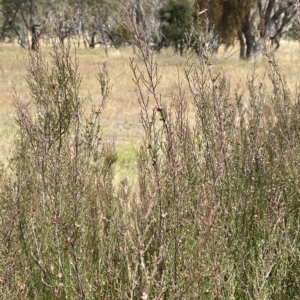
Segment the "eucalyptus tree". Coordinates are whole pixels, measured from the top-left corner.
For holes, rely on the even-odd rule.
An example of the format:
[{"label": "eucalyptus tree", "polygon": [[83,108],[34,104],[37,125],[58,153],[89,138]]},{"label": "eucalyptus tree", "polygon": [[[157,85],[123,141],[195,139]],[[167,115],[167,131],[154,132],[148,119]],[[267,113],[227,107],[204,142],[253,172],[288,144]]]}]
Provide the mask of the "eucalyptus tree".
[{"label": "eucalyptus tree", "polygon": [[[285,34],[292,28],[293,20],[296,14],[296,10],[293,1],[282,1],[270,0],[266,1],[258,0],[254,9],[247,12],[246,16],[242,24],[241,31],[239,38],[241,47],[241,58],[250,58],[260,52],[260,40],[270,40],[274,46],[274,52],[280,47],[280,41],[284,34]],[[256,33],[255,24],[259,30],[258,34]]]},{"label": "eucalyptus tree", "polygon": [[45,0],[30,0],[24,1],[16,0],[12,0],[12,2],[18,10],[18,15],[19,19],[17,23],[13,21],[10,24],[13,29],[18,37],[20,45],[25,48],[29,44],[28,39],[28,32],[31,37],[30,46],[29,46],[31,50],[36,50],[38,46],[38,42],[42,35],[45,33],[50,22],[49,2]]},{"label": "eucalyptus tree", "polygon": [[1,0],[0,3],[0,41],[4,41],[6,37],[10,37],[12,40],[13,32],[12,34],[12,29],[10,23],[16,18],[19,8],[19,6],[14,4],[14,2],[6,0]]},{"label": "eucalyptus tree", "polygon": [[113,27],[114,19],[118,14],[119,5],[117,1],[118,0],[68,0],[68,4],[72,7],[74,16],[73,18],[74,22],[74,27],[77,35],[79,39],[83,40],[85,47],[94,48],[98,44],[104,45],[107,54],[107,48],[108,42],[111,38],[111,28]]},{"label": "eucalyptus tree", "polygon": [[153,45],[157,48],[159,48],[164,38],[162,31],[162,23],[161,18],[160,11],[168,2],[168,0],[132,0],[134,7],[136,15],[136,21],[138,25],[142,26],[145,33],[145,38],[151,41]]},{"label": "eucalyptus tree", "polygon": [[261,50],[261,41],[271,41],[274,46],[274,52],[280,47],[280,40],[291,28],[296,11],[293,0],[250,0],[246,1],[236,0],[230,0],[226,1],[220,0],[195,0],[194,7],[194,17],[197,17],[197,10],[207,9],[207,16],[219,39],[219,44],[232,45],[238,38],[240,45],[240,58],[245,59],[250,59],[256,56]]},{"label": "eucalyptus tree", "polygon": [[11,41],[17,35],[18,42],[21,46],[25,48],[28,43],[28,38],[27,40],[28,35],[26,30],[20,26],[21,18],[19,13],[23,2],[22,0],[1,0],[0,5],[1,9],[0,10],[1,14],[0,21],[1,19],[0,37],[1,41],[5,41],[5,37],[10,37]]}]

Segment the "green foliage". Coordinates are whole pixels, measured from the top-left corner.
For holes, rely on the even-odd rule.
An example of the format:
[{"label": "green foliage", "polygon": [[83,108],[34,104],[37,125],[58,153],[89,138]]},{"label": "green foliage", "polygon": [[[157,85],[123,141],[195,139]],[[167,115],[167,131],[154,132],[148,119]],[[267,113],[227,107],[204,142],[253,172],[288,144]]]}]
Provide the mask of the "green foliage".
[{"label": "green foliage", "polygon": [[125,43],[130,41],[132,37],[132,33],[131,32],[127,27],[122,24],[117,24],[112,33],[113,41],[114,39],[114,44],[116,47],[120,47],[121,46]]},{"label": "green foliage", "polygon": [[182,1],[176,0],[168,0],[158,11],[159,16],[159,20],[162,22],[161,29],[163,37],[162,45],[168,45],[173,42],[175,49],[176,53],[179,50],[182,55],[183,51],[184,42],[186,39],[185,34],[190,28],[192,19],[191,16],[191,9],[190,2],[187,0]]}]

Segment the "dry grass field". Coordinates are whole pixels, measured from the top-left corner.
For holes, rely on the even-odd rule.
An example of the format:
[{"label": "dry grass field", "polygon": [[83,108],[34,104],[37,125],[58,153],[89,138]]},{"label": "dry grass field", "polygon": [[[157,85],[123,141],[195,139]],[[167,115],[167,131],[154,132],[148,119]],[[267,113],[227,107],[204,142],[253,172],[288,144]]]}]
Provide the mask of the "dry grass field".
[{"label": "dry grass field", "polygon": [[[80,73],[82,77],[81,94],[83,98],[91,98],[94,103],[100,100],[100,88],[96,78],[98,64],[106,62],[112,86],[111,98],[102,117],[103,135],[107,138],[115,140],[118,152],[118,161],[116,169],[117,179],[128,175],[130,180],[135,180],[135,151],[138,147],[142,137],[142,130],[139,120],[140,109],[137,103],[137,91],[132,79],[132,74],[129,64],[129,58],[134,56],[133,50],[129,48],[117,50],[110,48],[108,57],[106,57],[103,49],[99,48],[93,50],[77,49],[77,55],[79,62]],[[26,63],[28,52],[17,45],[0,44],[0,160],[6,163],[11,151],[14,132],[14,96],[13,85],[23,101],[30,101],[30,96],[25,82],[26,70]],[[252,63],[240,61],[238,57],[238,49],[231,48],[225,52],[222,48],[212,59],[212,68],[217,71],[225,72],[227,76],[231,81],[231,89],[233,92],[236,86],[240,84],[240,92],[246,89],[247,76],[251,73]],[[183,70],[186,62],[184,57],[173,55],[172,51],[168,50],[157,56],[161,83],[159,89],[164,103],[170,103],[173,91],[176,91],[177,74],[177,67],[186,90],[186,96],[189,97],[187,86],[184,80]],[[298,42],[284,42],[276,55],[280,68],[286,79],[291,93],[295,93],[295,88],[299,81],[300,46]],[[264,77],[264,60],[260,57],[257,62],[258,70],[258,76]],[[189,109],[192,119],[193,113],[193,104]],[[44,52],[47,57],[48,48],[44,48]],[[89,108],[89,100],[86,100],[86,107]]]}]

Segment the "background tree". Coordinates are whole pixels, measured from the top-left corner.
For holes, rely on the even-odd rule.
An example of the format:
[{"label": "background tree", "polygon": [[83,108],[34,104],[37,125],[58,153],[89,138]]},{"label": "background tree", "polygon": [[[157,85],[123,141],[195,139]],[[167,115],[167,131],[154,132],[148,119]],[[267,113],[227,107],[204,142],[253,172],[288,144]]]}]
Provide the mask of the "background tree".
[{"label": "background tree", "polygon": [[[15,3],[20,6],[19,12],[24,25],[20,28],[25,28],[25,32],[29,32],[31,36],[31,41],[30,50],[37,50],[37,44],[42,35],[47,29],[47,25],[49,25],[49,4],[47,1],[30,0],[26,1],[21,1],[21,3]],[[16,27],[12,22],[11,25],[15,31],[20,38],[20,33]]]},{"label": "background tree", "polygon": [[216,0],[209,1],[205,0],[196,0],[194,7],[194,17],[198,17],[197,16],[198,11],[202,11],[203,9],[207,9],[207,16],[211,24],[211,28],[213,27],[217,35],[219,40],[219,44],[224,44],[228,46],[233,44],[238,33],[246,16],[247,12],[254,7],[256,0],[243,1],[237,0],[228,0],[230,1]]},{"label": "background tree", "polygon": [[[29,0],[25,1],[17,0],[0,0],[0,21],[2,25],[0,29],[0,38],[4,39],[5,34],[10,30],[14,36],[18,37],[19,44],[24,48],[28,47],[34,50],[39,39],[45,36],[58,36],[59,40],[63,43],[66,37],[76,36],[79,44],[80,39],[84,41],[84,45],[93,48],[98,44],[104,44],[106,47],[111,29],[115,26],[119,7],[117,0],[103,0],[99,1],[91,0],[86,1],[80,0],[49,1],[41,0]],[[29,47],[29,41],[32,41]],[[31,35],[31,39],[27,38]]]},{"label": "background tree", "polygon": [[175,54],[179,50],[181,55],[183,53],[185,34],[190,28],[192,20],[192,12],[190,2],[187,0],[169,0],[158,10],[159,18],[161,25],[162,39],[160,47],[170,45],[174,46]]},{"label": "background tree", "polygon": [[274,45],[274,50],[278,49],[280,44],[280,40],[284,34],[288,32],[291,27],[293,18],[295,15],[295,7],[293,1],[287,0],[283,1],[273,0],[251,0],[247,1],[235,0],[221,1],[223,0],[214,0],[210,1],[204,0],[196,0],[194,6],[194,17],[197,17],[197,10],[208,8],[207,15],[213,27],[215,25],[215,31],[219,38],[219,43],[224,44],[228,46],[233,44],[238,37],[240,45],[240,58],[245,59],[251,59],[261,51],[260,46],[260,41],[271,40]]},{"label": "background tree", "polygon": [[14,35],[11,27],[10,24],[16,17],[19,9],[19,5],[15,5],[14,1],[2,0],[0,2],[0,41],[5,41],[5,37],[9,37],[11,40],[13,36]]},{"label": "background tree", "polygon": [[[37,41],[41,38],[46,38],[47,43],[50,37],[57,36],[62,44],[66,38],[72,36],[77,38],[78,42],[78,47],[83,40],[85,48],[93,48],[98,44],[104,45],[107,53],[107,46],[111,44],[118,48],[122,45],[131,43],[133,36],[132,28],[128,27],[123,21],[127,18],[122,13],[120,4],[124,1],[114,0],[103,0],[99,1],[93,0],[65,0],[61,1],[55,0],[50,1],[40,0],[0,0],[0,37],[3,41],[6,36],[17,37],[20,45],[24,48],[28,48],[35,49]],[[152,0],[132,0],[125,1],[134,16],[134,23],[139,27],[143,29],[145,40],[149,40],[155,43],[162,40],[161,34],[159,17],[157,13],[158,9],[162,7],[166,1]]]},{"label": "background tree", "polygon": [[0,32],[1,36],[1,41],[4,41],[7,35],[12,41],[14,37],[18,37],[18,42],[23,48],[27,47],[28,41],[28,33],[26,29],[19,25],[22,23],[20,12],[19,14],[23,1],[19,0],[15,0],[11,1],[7,0],[1,0],[0,4],[1,10],[1,28]]},{"label": "background tree", "polygon": [[[132,27],[137,27],[143,34],[138,37],[148,44],[149,47],[158,49],[161,44],[162,40],[161,28],[160,24],[161,24],[160,18],[158,12],[160,8],[164,6],[167,1],[165,0],[133,0],[129,1],[121,0],[122,6],[126,8],[127,12],[122,15],[122,23],[117,24],[117,26],[113,29],[112,33],[112,37],[114,40],[114,44],[119,45],[125,42],[130,45],[135,38],[135,32]],[[129,18],[129,14],[131,15]]]},{"label": "background tree", "polygon": [[79,0],[69,0],[68,2],[70,6],[73,10],[74,16],[74,25],[78,40],[83,39],[85,47],[87,48],[87,46],[92,49],[98,44],[104,45],[107,54],[107,48],[109,41],[112,41],[111,34],[112,29],[117,23],[119,12],[119,3],[115,0],[103,0],[99,1],[91,0],[87,1]]}]

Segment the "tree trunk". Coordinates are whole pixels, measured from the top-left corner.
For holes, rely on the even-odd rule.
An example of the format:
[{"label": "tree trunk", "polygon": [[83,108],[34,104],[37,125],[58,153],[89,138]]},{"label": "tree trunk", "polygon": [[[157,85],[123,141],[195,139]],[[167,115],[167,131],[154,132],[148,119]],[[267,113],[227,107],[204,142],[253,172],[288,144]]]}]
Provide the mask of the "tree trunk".
[{"label": "tree trunk", "polygon": [[178,42],[176,41],[174,41],[174,46],[173,44],[174,48],[173,47],[174,50],[174,54],[177,54],[178,52]]},{"label": "tree trunk", "polygon": [[5,20],[3,22],[2,26],[0,28],[0,41],[3,42],[5,41],[5,34],[8,28],[8,22],[9,22],[7,18],[5,18]]},{"label": "tree trunk", "polygon": [[[240,58],[242,59],[251,60],[255,59],[259,51],[258,44],[255,35],[252,30],[252,26],[251,22],[252,16],[250,11],[247,15],[242,26],[242,29],[240,43],[244,48],[246,44],[246,50],[240,51]],[[241,38],[243,41],[242,45],[241,43]],[[244,39],[245,37],[245,43],[244,41],[243,37]]]},{"label": "tree trunk", "polygon": [[98,8],[99,21],[98,24],[100,30],[101,36],[105,49],[106,58],[108,56],[107,41],[106,43],[105,33],[103,27],[104,25],[103,20],[101,16],[99,7]]},{"label": "tree trunk", "polygon": [[241,31],[238,35],[240,46],[240,56],[239,54],[240,59],[243,59],[244,61],[245,57],[245,53],[246,47],[244,39],[243,34]]},{"label": "tree trunk", "polygon": [[36,51],[38,49],[38,45],[40,36],[37,30],[37,27],[40,25],[32,25],[30,29],[31,35],[32,35],[31,44],[31,50]]},{"label": "tree trunk", "polygon": [[[18,38],[18,42],[21,47],[25,49],[26,49],[28,44],[27,37],[27,33],[26,34],[21,30],[20,32],[18,29],[15,25],[11,19],[9,22],[9,23],[11,27],[14,31]],[[27,32],[27,28],[26,31]]]}]

